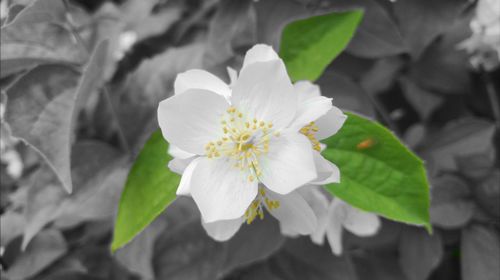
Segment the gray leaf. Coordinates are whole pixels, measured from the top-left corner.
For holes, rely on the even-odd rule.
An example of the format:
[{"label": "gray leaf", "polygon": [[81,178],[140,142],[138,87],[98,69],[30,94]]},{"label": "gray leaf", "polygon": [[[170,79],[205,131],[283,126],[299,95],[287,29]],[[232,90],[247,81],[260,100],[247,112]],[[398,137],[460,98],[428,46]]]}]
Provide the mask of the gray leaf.
[{"label": "gray leaf", "polygon": [[473,118],[465,118],[453,122],[438,131],[426,139],[418,148],[421,152],[421,156],[428,161],[427,163],[432,175],[444,170],[450,170],[452,171],[457,169],[456,158],[460,156],[479,154],[491,151],[492,147],[492,142],[495,129],[493,123],[481,119]]},{"label": "gray leaf", "polygon": [[471,194],[466,183],[458,177],[448,174],[432,180],[431,181],[431,204],[430,211],[432,224],[445,228],[458,228],[468,223],[474,214],[475,205],[471,198]]},{"label": "gray leaf", "polygon": [[35,275],[66,253],[67,249],[65,240],[60,232],[55,230],[49,230],[41,232],[38,236],[36,236],[24,252],[17,258],[13,264],[7,271],[7,276],[12,280],[25,279]]},{"label": "gray leaf", "polygon": [[[218,10],[210,24],[209,27],[206,50],[204,56],[204,65],[208,67],[222,63],[231,58],[234,54],[232,44],[233,39],[240,33],[242,33],[248,24],[249,14],[250,16],[251,1],[247,0],[235,1],[230,0],[220,1]],[[250,43],[254,42],[253,41],[250,35],[249,42]]]},{"label": "gray leaf", "polygon": [[461,243],[461,269],[463,280],[496,280],[500,279],[500,268],[499,264],[500,256],[500,233],[495,229],[485,226],[477,224],[473,224],[463,229]]},{"label": "gray leaf", "polygon": [[84,221],[91,220],[109,219],[113,216],[127,173],[127,166],[117,161],[119,154],[114,148],[99,142],[88,141],[75,144],[73,151],[73,168],[72,172],[75,184],[75,192],[70,195],[63,190],[51,171],[46,167],[40,169],[34,176],[34,181],[28,192],[28,201],[25,212],[26,224],[24,231],[23,248],[25,248],[33,237],[46,225],[51,222],[56,221],[56,226],[63,228],[76,225]]},{"label": "gray leaf", "polygon": [[403,89],[403,93],[407,100],[412,106],[419,114],[424,121],[429,119],[431,115],[442,103],[444,101],[442,97],[424,89],[420,87],[411,80],[402,78],[400,79],[400,83]]},{"label": "gray leaf", "polygon": [[153,251],[156,239],[162,232],[165,228],[166,224],[164,220],[158,219],[152,223],[131,242],[121,249],[117,250],[116,257],[119,262],[130,271],[136,273],[141,276],[141,279],[148,280],[155,279],[152,264]]},{"label": "gray leaf", "polygon": [[436,37],[444,32],[453,22],[465,6],[467,1],[461,0],[443,0],[439,1],[427,0],[398,0],[393,4],[395,13],[400,25],[401,31],[407,46],[411,51],[412,56],[416,59],[420,56],[425,49]]},{"label": "gray leaf", "polygon": [[7,92],[8,100],[5,118],[12,131],[12,135],[22,139],[34,148],[46,161],[49,166],[55,173],[65,189],[71,193],[72,187],[70,155],[73,133],[73,122],[76,118],[78,109],[86,100],[96,86],[100,85],[104,69],[103,65],[106,61],[108,43],[105,41],[98,45],[89,62],[78,85],[76,94],[74,90],[78,82],[78,74],[67,67],[55,65],[39,66],[18,80]]},{"label": "gray leaf", "polygon": [[412,227],[407,227],[403,230],[399,245],[399,250],[400,256],[399,261],[403,271],[405,273],[409,280],[426,280],[430,274],[439,264],[443,256],[443,246],[439,233],[435,232],[431,235],[423,229]]},{"label": "gray leaf", "polygon": [[265,219],[256,221],[250,225],[243,225],[239,232],[227,242],[222,243],[214,241],[207,235],[202,227],[199,218],[170,230],[167,224],[166,231],[157,241],[154,263],[155,274],[158,279],[221,279],[234,269],[266,258],[280,248],[283,243],[283,238],[280,233],[278,225],[272,217],[266,217]]},{"label": "gray leaf", "polygon": [[365,11],[363,19],[356,33],[346,50],[347,52],[360,57],[373,58],[383,57],[395,55],[407,52],[403,39],[395,23],[391,18],[389,14],[377,1],[367,0],[345,0],[341,1],[333,1],[333,8],[345,10],[360,7]]},{"label": "gray leaf", "polygon": [[345,255],[338,257],[333,255],[330,248],[326,245],[321,247],[315,245],[306,237],[294,239],[288,240],[286,246],[276,255],[271,258],[270,263],[273,273],[281,279],[296,280],[302,279],[319,280],[356,280],[358,277],[355,272],[353,264],[349,258]]},{"label": "gray leaf", "polygon": [[2,78],[20,71],[30,69],[38,65],[57,63],[69,65],[74,64],[80,64],[84,62],[87,56],[82,46],[78,45],[75,41],[72,33],[65,27],[67,23],[66,18],[66,11],[62,0],[38,0],[33,2],[17,14],[15,18],[1,29],[1,44],[2,48],[1,57],[1,76]]}]

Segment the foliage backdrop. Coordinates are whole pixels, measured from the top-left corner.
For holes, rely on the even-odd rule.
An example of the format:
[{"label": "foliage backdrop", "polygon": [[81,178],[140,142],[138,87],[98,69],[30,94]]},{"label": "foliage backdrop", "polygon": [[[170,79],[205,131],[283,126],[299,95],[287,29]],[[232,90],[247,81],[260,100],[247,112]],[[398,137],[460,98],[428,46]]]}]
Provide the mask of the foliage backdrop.
[{"label": "foliage backdrop", "polygon": [[[478,71],[471,67],[468,54],[456,46],[470,36],[469,23],[474,14],[474,3],[463,0],[400,0],[393,2],[382,0],[317,0],[203,1],[199,0],[139,1],[48,1],[2,0],[1,62],[2,150],[0,210],[1,214],[2,279],[237,279],[442,279],[487,280],[500,278],[500,216],[499,121],[492,108],[500,106],[489,99],[487,89],[500,92],[500,70]],[[157,129],[155,117],[158,102],[171,95],[176,74],[192,68],[204,68],[227,79],[226,65],[239,69],[244,52],[258,41],[270,44],[278,50],[283,27],[289,22],[333,11],[340,12],[362,7],[364,16],[355,36],[346,49],[317,80],[324,95],[331,97],[337,107],[380,120],[425,160],[431,184],[431,219],[435,232],[430,236],[424,229],[384,220],[381,231],[375,237],[361,238],[345,233],[345,253],[335,258],[328,247],[315,246],[307,238],[289,239],[282,237],[274,220],[267,219],[244,228],[228,243],[218,243],[210,239],[201,228],[198,211],[189,199],[179,199],[127,246],[112,255],[110,249],[114,219],[122,189],[133,160],[151,133]],[[309,38],[288,38],[283,39],[298,44]],[[318,73],[306,73],[304,77],[317,79]],[[16,142],[9,134],[25,139]]]}]

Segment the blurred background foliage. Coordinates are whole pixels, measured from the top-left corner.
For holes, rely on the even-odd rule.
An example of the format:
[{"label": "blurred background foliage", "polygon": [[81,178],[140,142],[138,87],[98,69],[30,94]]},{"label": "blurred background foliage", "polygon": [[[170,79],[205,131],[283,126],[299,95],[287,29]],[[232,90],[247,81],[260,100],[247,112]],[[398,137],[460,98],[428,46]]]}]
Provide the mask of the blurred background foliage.
[{"label": "blurred background foliage", "polygon": [[[412,280],[439,279],[487,280],[500,279],[500,226],[499,111],[500,73],[497,54],[482,50],[480,54],[460,45],[473,35],[469,24],[476,14],[477,2],[462,0],[261,0],[257,1],[241,0],[113,0],[39,0],[1,0],[1,7],[1,163],[1,279],[91,280],[102,279],[404,279]],[[365,16],[357,33],[343,54],[332,63],[318,81],[323,94],[333,98],[335,106],[377,119],[389,128],[426,161],[432,194],[431,218],[434,228],[434,235],[428,235],[424,229],[384,220],[381,231],[374,237],[360,238],[346,232],[344,241],[346,249],[342,256],[334,258],[329,248],[315,246],[306,238],[288,239],[281,236],[275,221],[271,218],[246,226],[228,243],[218,243],[210,239],[201,227],[199,214],[190,199],[181,198],[132,242],[113,256],[110,252],[111,230],[122,187],[132,160],[147,138],[157,127],[155,116],[158,102],[171,95],[176,74],[191,68],[205,68],[228,80],[226,66],[239,69],[245,51],[257,42],[271,44],[277,49],[282,28],[288,22],[313,15],[359,8],[365,9]],[[63,187],[74,190],[69,195]],[[12,134],[25,140],[16,140]]]}]

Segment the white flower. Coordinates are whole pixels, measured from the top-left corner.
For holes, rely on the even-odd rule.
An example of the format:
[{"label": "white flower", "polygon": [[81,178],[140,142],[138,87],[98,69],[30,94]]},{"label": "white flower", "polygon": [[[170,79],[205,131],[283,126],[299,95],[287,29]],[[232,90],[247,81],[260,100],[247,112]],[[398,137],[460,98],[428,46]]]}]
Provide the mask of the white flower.
[{"label": "white flower", "polygon": [[314,210],[316,214],[318,221],[316,230],[311,236],[312,241],[317,244],[322,245],[326,236],[332,251],[336,256],[342,254],[342,233],[344,228],[350,232],[358,236],[364,237],[373,235],[377,233],[380,227],[380,220],[378,216],[372,213],[366,212],[353,207],[340,199],[335,197],[329,202],[320,190],[315,188],[307,188],[307,194],[303,194],[308,202],[315,205]]},{"label": "white flower", "polygon": [[12,137],[6,126],[3,126],[5,107],[5,103],[0,103],[0,122],[2,125],[0,128],[0,162],[6,165],[6,171],[8,175],[14,179],[18,179],[21,177],[24,167],[22,159],[19,153],[14,146],[20,141],[16,138]]},{"label": "white flower", "polygon": [[158,109],[158,121],[164,137],[170,144],[169,153],[175,157],[168,165],[175,172],[182,173],[182,178],[176,194],[192,196],[202,215],[203,223],[208,233],[217,240],[227,240],[236,232],[244,221],[250,223],[258,217],[263,218],[265,209],[280,221],[282,229],[290,229],[300,234],[310,234],[316,228],[316,218],[312,210],[296,189],[316,180],[339,180],[338,169],[319,154],[319,139],[330,136],[340,128],[346,118],[341,111],[331,105],[331,99],[320,96],[318,88],[307,82],[292,84],[287,74],[284,63],[269,46],[257,45],[247,52],[239,77],[234,70],[230,71],[232,82],[228,85],[214,75],[202,70],[191,70],[178,75],[174,85],[175,95],[161,102]]},{"label": "white flower", "polygon": [[9,9],[7,1],[2,1],[0,4],[0,20],[3,20],[7,18],[8,16]]},{"label": "white flower", "polygon": [[136,32],[132,31],[124,31],[119,35],[117,48],[114,53],[115,60],[119,60],[123,58],[125,54],[129,51],[136,42],[138,38],[138,36]]},{"label": "white flower", "polygon": [[459,48],[466,49],[471,55],[471,62],[475,67],[482,66],[486,68],[484,69],[490,70],[498,66],[500,61],[500,2],[497,0],[479,0],[476,7],[476,14],[470,24],[470,27],[473,33],[471,37],[459,44]]}]

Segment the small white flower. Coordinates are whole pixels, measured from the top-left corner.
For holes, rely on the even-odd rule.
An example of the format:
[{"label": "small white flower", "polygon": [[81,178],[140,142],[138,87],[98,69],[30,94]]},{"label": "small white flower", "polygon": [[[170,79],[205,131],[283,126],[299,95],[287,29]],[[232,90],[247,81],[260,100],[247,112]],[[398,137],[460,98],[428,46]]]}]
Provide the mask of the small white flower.
[{"label": "small white flower", "polygon": [[[14,179],[18,179],[21,177],[24,167],[22,159],[19,153],[14,146],[19,142],[19,140],[11,136],[9,131],[4,125],[0,128],[0,162],[6,165],[6,171],[8,175]],[[5,108],[5,104],[0,103],[0,122],[3,125],[4,118]]]},{"label": "small white flower", "polygon": [[169,164],[171,170],[183,174],[176,194],[192,196],[201,213],[205,229],[215,240],[227,240],[237,231],[243,222],[251,223],[258,217],[263,218],[265,209],[279,220],[283,230],[292,230],[300,234],[310,234],[316,227],[316,218],[313,211],[296,189],[314,181],[334,181],[339,179],[338,169],[319,154],[320,146],[318,140],[329,136],[338,130],[346,118],[341,111],[331,105],[331,99],[320,96],[318,88],[305,81],[292,85],[283,62],[270,46],[256,45],[247,52],[239,77],[235,70],[230,70],[231,86],[204,70],[191,70],[178,75],[174,85],[175,95],[161,102],[158,109],[158,121],[164,137],[170,144],[169,153],[175,157]]},{"label": "small white flower", "polygon": [[2,1],[0,4],[0,20],[3,20],[8,17],[8,11],[9,9],[7,1]]},{"label": "small white flower", "polygon": [[119,35],[117,48],[115,51],[114,56],[116,60],[119,60],[123,58],[125,54],[129,51],[136,42],[138,38],[137,33],[133,31],[125,31]]},{"label": "small white flower", "polygon": [[481,66],[488,70],[491,70],[498,66],[500,61],[500,2],[497,0],[479,0],[476,7],[476,15],[470,23],[470,27],[473,33],[471,37],[459,44],[459,48],[466,49],[471,55],[471,64],[476,67]]},{"label": "small white flower", "polygon": [[318,221],[316,230],[311,236],[312,241],[317,244],[322,245],[326,236],[333,254],[338,255],[342,254],[342,236],[343,228],[354,234],[362,237],[371,236],[377,233],[380,227],[380,220],[378,216],[372,213],[366,212],[353,207],[340,199],[334,197],[330,203],[320,190],[315,188],[307,188],[308,195],[304,194],[309,204],[315,204],[314,208]]}]

